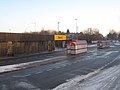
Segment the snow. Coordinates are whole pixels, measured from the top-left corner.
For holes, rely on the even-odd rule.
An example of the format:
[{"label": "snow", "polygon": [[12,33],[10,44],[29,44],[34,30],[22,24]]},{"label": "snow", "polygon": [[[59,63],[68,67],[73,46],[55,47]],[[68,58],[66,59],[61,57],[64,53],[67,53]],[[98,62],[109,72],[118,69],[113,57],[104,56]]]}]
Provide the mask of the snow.
[{"label": "snow", "polygon": [[11,71],[13,71],[21,69],[20,67],[24,66],[25,65],[29,65],[27,63],[24,63],[20,64],[16,64],[12,65],[2,66],[0,68],[0,73]]},{"label": "snow", "polygon": [[105,54],[100,57],[105,57],[110,55],[111,54],[120,52],[118,51],[108,51],[110,52],[105,52]]},{"label": "snow", "polygon": [[91,44],[93,45],[89,45],[86,47],[97,47],[97,44]]},{"label": "snow", "polygon": [[34,61],[30,62],[17,64],[4,66],[0,66],[0,73],[8,72],[18,70],[23,69],[28,65],[34,64],[38,63],[51,61],[52,59],[56,59],[55,60],[59,58],[65,58],[67,56],[57,56],[59,57],[55,57],[47,59]]},{"label": "snow", "polygon": [[31,84],[24,82],[20,82],[18,83],[17,81],[15,87],[17,88],[21,88],[29,90],[41,90],[35,86],[34,86]]},{"label": "snow", "polygon": [[112,47],[116,47],[113,45],[109,46]]},{"label": "snow", "polygon": [[67,49],[65,48],[56,48],[55,51],[65,51]]},{"label": "snow", "polygon": [[[120,42],[114,42],[114,43],[109,46],[111,47],[120,46]],[[97,44],[90,44],[92,45],[88,45],[88,47],[97,47]]]},{"label": "snow", "polygon": [[75,86],[80,82],[85,79],[99,72],[99,69],[86,75],[78,76],[77,76],[74,78],[66,81],[68,82],[64,83],[57,87],[52,90],[74,90],[72,89],[74,85]]},{"label": "snow", "polygon": [[120,84],[120,65],[116,66],[115,66],[105,70],[98,70],[87,75],[82,76],[78,76],[72,79],[67,81],[66,83],[62,84],[52,90],[109,90],[109,89],[113,90],[120,89],[119,82]]},{"label": "snow", "polygon": [[120,46],[120,42],[115,42],[114,45],[116,46]]}]

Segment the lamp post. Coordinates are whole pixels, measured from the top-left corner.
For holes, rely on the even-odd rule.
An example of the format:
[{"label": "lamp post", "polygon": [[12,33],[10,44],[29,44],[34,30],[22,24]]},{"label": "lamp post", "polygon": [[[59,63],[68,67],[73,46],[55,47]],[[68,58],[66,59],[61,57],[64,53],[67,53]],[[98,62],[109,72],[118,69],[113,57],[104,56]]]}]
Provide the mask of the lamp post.
[{"label": "lamp post", "polygon": [[35,25],[35,33],[36,31],[36,22],[34,23]]},{"label": "lamp post", "polygon": [[77,32],[78,27],[77,24],[77,19],[75,19],[76,21],[76,34]]},{"label": "lamp post", "polygon": [[[57,23],[58,27],[58,36],[59,34],[59,26],[60,22]],[[59,46],[60,42],[58,39],[58,49],[60,45]]]},{"label": "lamp post", "polygon": [[77,35],[78,31],[77,20],[78,19],[74,19],[76,20],[76,38],[78,41],[78,33]]},{"label": "lamp post", "polygon": [[58,33],[59,31],[59,23],[61,22],[58,22]]}]

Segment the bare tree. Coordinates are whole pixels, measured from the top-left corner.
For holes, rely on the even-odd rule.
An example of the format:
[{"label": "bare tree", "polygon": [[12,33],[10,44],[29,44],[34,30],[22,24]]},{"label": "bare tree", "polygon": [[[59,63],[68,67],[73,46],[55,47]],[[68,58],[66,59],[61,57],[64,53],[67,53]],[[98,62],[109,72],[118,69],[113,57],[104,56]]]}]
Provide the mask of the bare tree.
[{"label": "bare tree", "polygon": [[83,40],[87,40],[88,43],[90,43],[95,40],[105,39],[104,38],[103,36],[100,32],[99,34],[99,30],[96,28],[88,28],[88,29],[82,32],[80,32],[79,37],[78,39]]},{"label": "bare tree", "polygon": [[118,34],[115,30],[111,29],[113,30],[110,30],[109,34],[107,34],[107,39],[112,40],[117,40],[118,38]]}]

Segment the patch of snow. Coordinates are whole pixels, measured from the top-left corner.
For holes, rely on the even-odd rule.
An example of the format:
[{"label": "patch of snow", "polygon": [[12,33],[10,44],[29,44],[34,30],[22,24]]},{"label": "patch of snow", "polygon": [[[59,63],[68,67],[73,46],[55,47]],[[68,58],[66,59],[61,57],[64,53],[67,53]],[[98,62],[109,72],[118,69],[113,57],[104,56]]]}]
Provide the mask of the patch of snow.
[{"label": "patch of snow", "polygon": [[107,64],[103,66],[97,70],[86,75],[78,76],[72,79],[68,80],[66,80],[68,81],[60,85],[53,89],[54,90],[108,90],[112,87],[113,89],[113,87],[118,88],[119,84],[116,84],[115,81],[119,82],[120,80],[120,65],[112,67],[108,69],[101,71],[102,69],[115,61],[119,59],[120,56],[117,57],[113,60]]},{"label": "patch of snow", "polygon": [[[95,90],[109,90],[112,85],[113,87],[113,83],[118,79],[119,82],[118,76],[119,78],[120,74],[120,68],[119,70],[120,66],[119,64],[119,66],[115,66],[108,69],[104,71],[103,71],[99,74],[87,80],[80,84],[79,85],[77,88],[79,88],[81,90],[90,90],[92,89],[90,88],[95,88],[91,90]],[[73,89],[76,90],[78,89]]]},{"label": "patch of snow", "polygon": [[56,48],[55,51],[65,51],[67,49],[65,48]]},{"label": "patch of snow", "polygon": [[118,53],[120,51],[110,51],[108,52],[104,52],[106,53],[101,56],[104,57],[105,57],[113,53]]},{"label": "patch of snow", "polygon": [[91,44],[93,45],[89,45],[86,47],[97,47],[97,44]]},{"label": "patch of snow", "polygon": [[20,69],[16,67],[18,67],[18,63],[17,65],[13,65],[3,66],[0,67],[0,73],[11,71],[18,70]]},{"label": "patch of snow", "polygon": [[[84,76],[78,76],[61,85],[53,89],[54,90],[109,90],[111,88],[115,88],[119,86],[120,85],[114,82],[119,82],[120,80],[120,65],[116,66],[115,66],[105,70],[101,71],[97,71],[95,76],[95,72],[92,73]],[[92,76],[93,74],[94,76],[94,77]],[[83,83],[82,81],[83,79]]]},{"label": "patch of snow", "polygon": [[55,57],[43,60],[40,60],[29,62],[17,64],[4,66],[0,66],[0,73],[12,71],[23,69],[25,66],[38,63],[50,61],[53,59],[55,59],[55,60],[59,58],[65,58],[67,56],[58,56],[60,57]]},{"label": "patch of snow", "polygon": [[116,47],[113,45],[109,46],[112,47]]},{"label": "patch of snow", "polygon": [[120,42],[115,42],[114,45],[119,46],[120,44]]},{"label": "patch of snow", "polygon": [[29,90],[40,90],[40,89],[36,87],[31,84],[24,82],[20,82],[18,83],[17,81],[17,85],[16,83],[15,88],[21,88]]},{"label": "patch of snow", "polygon": [[67,81],[67,82],[62,84],[52,90],[72,90],[71,87],[72,89],[74,85],[75,86],[80,82],[85,79],[99,72],[99,69],[95,71],[88,74],[87,75],[77,76],[75,78],[68,80]]}]

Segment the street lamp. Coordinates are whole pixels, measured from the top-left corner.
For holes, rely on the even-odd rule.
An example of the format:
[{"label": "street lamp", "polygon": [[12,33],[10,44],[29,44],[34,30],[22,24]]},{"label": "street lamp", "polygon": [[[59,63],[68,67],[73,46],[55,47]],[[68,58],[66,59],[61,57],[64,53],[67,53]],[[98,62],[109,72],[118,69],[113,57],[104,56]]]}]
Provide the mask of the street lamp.
[{"label": "street lamp", "polygon": [[34,23],[35,25],[35,33],[36,31],[36,22]]},{"label": "street lamp", "polygon": [[[58,27],[58,36],[59,34],[59,24],[60,22],[57,23]],[[59,46],[60,42],[58,39],[58,49],[60,45]]]},{"label": "street lamp", "polygon": [[74,19],[76,20],[76,38],[78,41],[78,36],[77,32],[78,32],[77,20],[78,19]]},{"label": "street lamp", "polygon": [[75,19],[76,21],[76,34],[77,32],[78,27],[77,24],[77,19]]},{"label": "street lamp", "polygon": [[58,33],[59,31],[59,23],[61,22],[58,22]]}]

